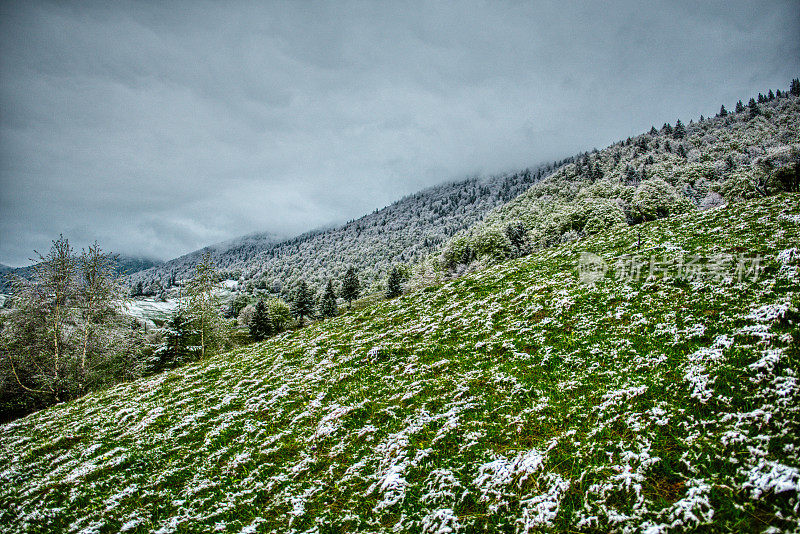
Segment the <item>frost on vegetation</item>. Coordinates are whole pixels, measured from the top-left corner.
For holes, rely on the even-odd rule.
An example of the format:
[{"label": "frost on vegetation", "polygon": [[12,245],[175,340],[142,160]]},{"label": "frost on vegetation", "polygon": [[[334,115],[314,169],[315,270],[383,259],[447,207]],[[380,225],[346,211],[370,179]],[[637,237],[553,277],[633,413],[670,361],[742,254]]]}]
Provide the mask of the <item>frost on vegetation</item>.
[{"label": "frost on vegetation", "polygon": [[613,407],[618,407],[625,398],[630,399],[642,395],[648,390],[648,386],[644,385],[640,386],[634,386],[610,391],[604,394],[602,398],[603,401],[596,409],[601,412],[607,411]]},{"label": "frost on vegetation", "polygon": [[[787,466],[777,462],[762,460],[758,465],[750,469],[746,474],[746,480],[743,487],[750,490],[751,498],[758,499],[770,492],[776,494],[790,492],[796,497],[800,491],[800,472],[796,467]],[[798,511],[797,501],[795,501],[795,512]]]},{"label": "frost on vegetation", "polygon": [[800,251],[795,247],[785,249],[778,254],[777,260],[780,265],[779,272],[789,280],[796,283],[800,283]]},{"label": "frost on vegetation", "polygon": [[403,477],[403,473],[405,469],[405,465],[392,465],[385,474],[380,482],[379,487],[384,496],[383,500],[376,505],[376,510],[388,508],[400,502],[404,499],[406,490],[408,483]]},{"label": "frost on vegetation", "polygon": [[520,532],[526,533],[532,530],[537,530],[543,527],[552,527],[558,513],[563,496],[570,489],[570,482],[559,475],[554,473],[546,473],[539,481],[539,487],[544,487],[546,491],[521,500],[522,512],[520,518],[516,521]]},{"label": "frost on vegetation", "polygon": [[715,347],[723,347],[730,344],[730,339],[726,336],[720,336],[716,340],[712,348],[701,348],[691,354],[687,358],[688,362],[684,371],[684,380],[689,383],[691,388],[690,397],[695,399],[704,404],[708,402],[714,393],[710,386],[715,382],[716,378],[711,376],[709,369],[709,365],[713,366],[724,359],[722,348],[713,348]]},{"label": "frost on vegetation", "polygon": [[687,495],[673,504],[666,514],[666,518],[671,529],[691,529],[710,522],[713,520],[714,510],[709,500],[710,494],[712,488],[710,484],[703,480],[693,479],[688,481],[686,485],[687,491]]},{"label": "frost on vegetation", "polygon": [[478,467],[478,475],[472,483],[480,490],[480,501],[489,503],[489,509],[495,512],[507,505],[506,498],[515,485],[519,488],[543,468],[546,459],[540,451],[533,449],[511,459],[501,456],[490,462],[484,463]]},{"label": "frost on vegetation", "polygon": [[785,350],[779,348],[777,349],[769,349],[765,350],[757,361],[749,365],[748,367],[753,370],[764,370],[771,372],[781,359]]},{"label": "frost on vegetation", "polygon": [[459,532],[461,528],[458,518],[450,508],[440,508],[424,516],[421,521],[421,532],[425,534],[449,534]]},{"label": "frost on vegetation", "polygon": [[770,323],[785,317],[790,308],[789,303],[775,303],[763,305],[756,309],[751,311],[746,317],[760,323]]}]

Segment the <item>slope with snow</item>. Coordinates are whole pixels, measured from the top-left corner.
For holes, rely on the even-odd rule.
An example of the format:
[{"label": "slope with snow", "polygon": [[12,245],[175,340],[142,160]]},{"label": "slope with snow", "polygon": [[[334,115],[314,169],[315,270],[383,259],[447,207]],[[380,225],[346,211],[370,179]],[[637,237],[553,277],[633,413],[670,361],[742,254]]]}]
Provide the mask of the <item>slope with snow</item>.
[{"label": "slope with snow", "polygon": [[[532,532],[544,529],[602,532],[683,532],[690,529],[772,531],[798,529],[800,481],[800,388],[798,384],[800,333],[800,194],[783,194],[629,227],[623,226],[391,300],[158,376],[126,384],[39,412],[0,428],[0,521],[8,532]],[[588,254],[608,269],[582,283],[579,262]],[[632,257],[640,265],[667,265],[661,270],[625,271]]]}]

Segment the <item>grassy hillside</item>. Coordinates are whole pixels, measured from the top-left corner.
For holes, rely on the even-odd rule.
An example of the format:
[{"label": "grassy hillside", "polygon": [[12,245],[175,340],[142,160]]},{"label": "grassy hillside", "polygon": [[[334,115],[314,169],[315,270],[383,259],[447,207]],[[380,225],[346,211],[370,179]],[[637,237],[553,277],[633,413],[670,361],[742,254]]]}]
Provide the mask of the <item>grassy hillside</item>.
[{"label": "grassy hillside", "polygon": [[[750,531],[797,528],[800,484],[800,403],[798,397],[800,278],[797,247],[800,242],[800,195],[783,194],[628,227],[620,224],[604,234],[575,241],[263,342],[204,362],[56,406],[0,428],[0,522],[8,531],[159,532],[525,532],[543,530],[668,532],[712,524],[715,529]],[[682,256],[692,268],[638,280],[620,276],[627,253],[670,263]],[[578,280],[578,260],[588,251],[607,261],[610,270],[592,286]],[[739,280],[736,264],[743,256],[744,276]],[[718,261],[721,254],[731,254],[732,264]]]}]

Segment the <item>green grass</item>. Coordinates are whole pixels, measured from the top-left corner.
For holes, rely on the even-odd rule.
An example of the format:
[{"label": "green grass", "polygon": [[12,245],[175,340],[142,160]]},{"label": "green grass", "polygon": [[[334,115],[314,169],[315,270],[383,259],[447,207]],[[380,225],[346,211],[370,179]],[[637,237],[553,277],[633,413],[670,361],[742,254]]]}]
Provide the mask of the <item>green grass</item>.
[{"label": "green grass", "polygon": [[[800,197],[794,193],[626,228],[550,249],[431,288],[345,313],[341,316],[168,373],[99,392],[0,427],[0,521],[8,531],[163,532],[469,532],[738,530],[745,532],[797,528],[799,473],[798,359],[800,286],[797,263],[777,261],[778,254],[800,244]],[[694,279],[617,280],[610,273],[591,287],[577,280],[579,253],[593,251],[612,265],[622,254],[635,253],[640,229],[644,257],[701,254],[706,260],[720,253],[761,255],[764,270],[756,280]]]}]

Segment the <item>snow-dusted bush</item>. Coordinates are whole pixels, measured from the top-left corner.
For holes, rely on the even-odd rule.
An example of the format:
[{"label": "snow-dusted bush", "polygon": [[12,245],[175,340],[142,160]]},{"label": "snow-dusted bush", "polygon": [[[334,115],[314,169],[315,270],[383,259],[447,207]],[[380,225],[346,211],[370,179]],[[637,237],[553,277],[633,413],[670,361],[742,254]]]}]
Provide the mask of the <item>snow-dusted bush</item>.
[{"label": "snow-dusted bush", "polygon": [[237,318],[237,324],[244,327],[249,326],[251,322],[255,313],[255,306],[251,304],[247,304],[240,312]]},{"label": "snow-dusted bush", "polygon": [[647,221],[689,211],[694,207],[691,203],[676,192],[675,188],[660,178],[655,178],[643,182],[636,188],[631,205],[631,214],[633,219],[637,221]]},{"label": "snow-dusted bush", "polygon": [[714,191],[709,191],[706,195],[701,201],[699,205],[699,209],[702,210],[710,209],[715,207],[720,206],[725,204],[723,197],[718,193]]},{"label": "snow-dusted bush", "polygon": [[473,240],[467,235],[462,235],[448,242],[442,251],[440,260],[443,267],[450,269],[459,264],[467,264],[475,259],[475,253]]},{"label": "snow-dusted bush", "polygon": [[443,274],[439,263],[433,255],[429,255],[417,264],[413,266],[409,279],[405,286],[407,291],[411,292],[417,290],[437,284],[443,279]]},{"label": "snow-dusted bush", "polygon": [[727,180],[720,185],[720,192],[725,199],[732,202],[762,197],[767,196],[772,188],[770,186],[770,176],[766,169],[762,166],[749,166],[738,169],[730,174]]},{"label": "snow-dusted bush", "polygon": [[512,247],[509,239],[504,230],[496,227],[487,228],[475,237],[474,246],[479,257],[487,257],[492,260],[498,261],[502,261],[510,256]]},{"label": "snow-dusted bush", "polygon": [[272,298],[265,301],[268,315],[277,333],[284,330],[288,327],[292,320],[291,306],[283,300],[278,298]]},{"label": "snow-dusted bush", "polygon": [[599,199],[595,199],[586,205],[590,212],[590,216],[583,228],[583,232],[587,234],[594,234],[605,230],[617,224],[626,223],[626,218],[624,213],[617,202],[612,200]]}]

